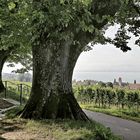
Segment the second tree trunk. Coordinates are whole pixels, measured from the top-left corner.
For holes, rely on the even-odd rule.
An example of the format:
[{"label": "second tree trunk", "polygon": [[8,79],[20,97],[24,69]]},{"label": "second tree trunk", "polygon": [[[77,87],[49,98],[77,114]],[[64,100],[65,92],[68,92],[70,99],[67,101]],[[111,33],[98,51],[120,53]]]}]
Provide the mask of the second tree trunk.
[{"label": "second tree trunk", "polygon": [[7,59],[9,54],[9,50],[0,50],[0,93],[4,91],[5,89],[5,88],[2,82],[2,71],[4,64]]}]

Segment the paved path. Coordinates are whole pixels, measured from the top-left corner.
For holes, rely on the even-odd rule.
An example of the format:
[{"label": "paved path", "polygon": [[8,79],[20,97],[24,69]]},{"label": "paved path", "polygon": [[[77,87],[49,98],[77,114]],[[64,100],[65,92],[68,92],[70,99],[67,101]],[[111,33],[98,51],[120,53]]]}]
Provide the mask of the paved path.
[{"label": "paved path", "polygon": [[8,101],[8,102],[13,104],[14,105],[8,108],[2,109],[0,109],[0,119],[1,121],[4,116],[5,118],[5,113],[4,115],[5,111],[6,111],[11,109],[15,107],[16,106],[20,105],[20,103],[14,100],[10,99],[2,99],[7,101]]},{"label": "paved path", "polygon": [[20,103],[19,102],[9,98],[5,98],[7,99],[3,99],[13,104],[14,105],[20,105]]},{"label": "paved path", "polygon": [[125,140],[140,140],[140,123],[139,123],[132,121],[127,120],[116,117],[115,117],[101,113],[93,112],[86,110],[84,110],[86,114],[87,114],[89,118],[98,122],[106,126],[106,127],[110,127],[113,133],[120,136]]}]

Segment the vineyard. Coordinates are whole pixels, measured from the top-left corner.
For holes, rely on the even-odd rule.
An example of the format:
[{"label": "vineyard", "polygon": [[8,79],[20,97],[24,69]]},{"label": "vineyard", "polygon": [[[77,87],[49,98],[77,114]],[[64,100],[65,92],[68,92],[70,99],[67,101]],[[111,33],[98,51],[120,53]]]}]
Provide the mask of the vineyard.
[{"label": "vineyard", "polygon": [[117,88],[104,87],[96,86],[74,86],[74,90],[75,96],[77,99],[81,106],[81,107],[95,111],[104,112],[110,113],[112,110],[118,113],[118,112],[120,113],[121,111],[121,115],[117,115],[119,116],[123,115],[123,112],[125,116],[137,117],[139,122],[140,120],[140,91],[138,90],[133,90]]},{"label": "vineyard", "polygon": [[[118,88],[105,87],[97,85],[93,85],[95,86],[73,86],[73,90],[76,98],[82,108],[88,109],[94,111],[101,112],[120,117],[133,120],[140,122],[140,90],[133,90]],[[5,98],[11,98],[21,103],[19,104],[25,104],[27,101],[29,97],[31,89],[31,83],[24,83],[9,81],[4,81],[4,84],[6,88],[5,92],[2,92],[4,93],[0,95],[0,98],[4,97]]]}]

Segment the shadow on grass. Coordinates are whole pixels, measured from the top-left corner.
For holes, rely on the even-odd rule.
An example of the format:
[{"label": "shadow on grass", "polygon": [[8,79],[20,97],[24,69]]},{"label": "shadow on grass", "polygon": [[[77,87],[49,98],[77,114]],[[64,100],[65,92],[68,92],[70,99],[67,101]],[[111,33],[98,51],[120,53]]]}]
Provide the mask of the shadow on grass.
[{"label": "shadow on grass", "polygon": [[[106,128],[102,125],[93,121],[91,122],[87,122],[71,120],[28,120],[17,118],[13,118],[13,115],[14,117],[16,113],[22,109],[22,107],[18,107],[13,109],[12,109],[5,114],[8,114],[8,119],[3,121],[2,128],[3,129],[0,129],[4,133],[9,131],[10,132],[20,130],[20,129],[25,132],[28,132],[28,134],[36,134],[38,139],[40,136],[40,135],[44,137],[44,140],[48,138],[48,136],[51,137],[53,137],[54,140],[120,140],[119,138],[114,136],[111,132],[109,128]],[[7,126],[7,130],[5,130],[4,126]],[[8,131],[8,127],[10,128]],[[12,120],[11,118],[12,116]]]}]

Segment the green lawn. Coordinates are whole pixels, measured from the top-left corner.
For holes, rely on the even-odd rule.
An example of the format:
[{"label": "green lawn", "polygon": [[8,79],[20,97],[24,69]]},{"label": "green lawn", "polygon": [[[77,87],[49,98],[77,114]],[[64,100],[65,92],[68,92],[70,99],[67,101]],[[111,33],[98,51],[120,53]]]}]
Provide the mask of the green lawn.
[{"label": "green lawn", "polygon": [[93,104],[80,104],[80,106],[84,109],[86,109],[92,111],[99,112],[107,114],[114,116],[119,117],[126,119],[135,121],[140,122],[140,111],[138,111],[135,109],[129,109],[131,110],[125,109],[119,109],[115,107],[107,108],[100,108],[96,106]]}]

